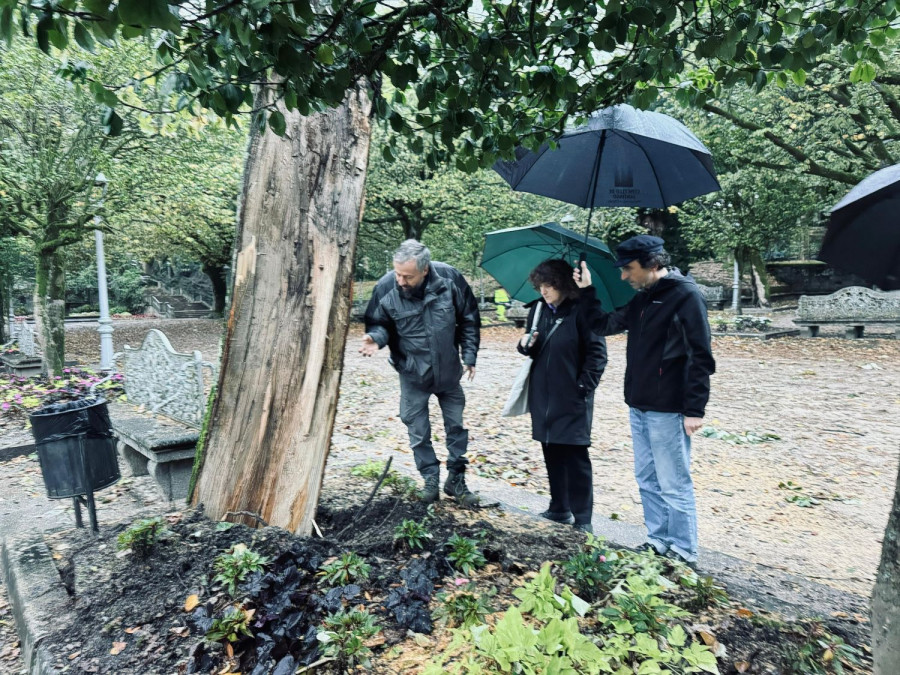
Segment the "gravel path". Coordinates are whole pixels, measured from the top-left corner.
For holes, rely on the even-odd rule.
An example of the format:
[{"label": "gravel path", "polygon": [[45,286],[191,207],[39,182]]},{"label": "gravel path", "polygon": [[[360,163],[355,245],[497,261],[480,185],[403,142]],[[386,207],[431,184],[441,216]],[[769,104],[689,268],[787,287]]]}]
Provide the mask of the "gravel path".
[{"label": "gravel path", "polygon": [[[866,596],[873,583],[900,457],[900,398],[895,387],[900,378],[900,341],[784,338],[765,342],[748,339],[716,338],[713,346],[719,369],[713,380],[707,423],[721,438],[695,438],[694,474],[697,491],[701,545],[750,561],[763,563]],[[512,348],[518,331],[500,327],[485,329],[476,379],[463,384],[468,398],[466,422],[471,434],[470,456],[478,473],[543,495],[547,480],[538,445],[531,440],[528,417],[504,419],[498,415],[520,358]],[[595,477],[595,512],[635,524],[642,523],[639,499],[633,476],[627,409],[622,400],[625,337],[609,338],[610,363],[596,398],[592,455]],[[355,323],[348,341],[336,431],[387,448],[407,449],[406,430],[398,418],[398,388],[384,351],[367,360],[356,352],[363,329]],[[134,320],[115,322],[114,344],[117,351],[126,343],[137,346],[148,328],[161,328],[178,350],[200,349],[206,359],[218,353],[222,322],[211,320]],[[96,362],[100,356],[95,327],[74,325],[67,330],[68,355],[82,362]],[[748,432],[779,436],[764,442],[746,442]],[[435,437],[444,436],[434,412]],[[780,488],[789,481],[800,490]]]}]

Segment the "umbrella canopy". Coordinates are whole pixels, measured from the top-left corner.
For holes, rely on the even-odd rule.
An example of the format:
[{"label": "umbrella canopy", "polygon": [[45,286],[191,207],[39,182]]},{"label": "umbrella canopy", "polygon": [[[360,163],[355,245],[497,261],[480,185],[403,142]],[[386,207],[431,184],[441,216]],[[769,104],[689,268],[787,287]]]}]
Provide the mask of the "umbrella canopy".
[{"label": "umbrella canopy", "polygon": [[829,225],[818,258],[833,266],[856,274],[885,290],[900,290],[900,163],[876,172],[857,184],[831,211]]},{"label": "umbrella canopy", "polygon": [[618,105],[603,110],[591,116],[586,124],[565,133],[558,139],[558,146],[554,151],[545,143],[536,153],[521,147],[516,148],[514,161],[497,161],[493,168],[513,189],[549,197],[585,208],[602,206],[663,208],[720,189],[714,171],[710,152],[695,135],[676,119],[660,113],[638,110],[628,105]]},{"label": "umbrella canopy", "polygon": [[629,285],[621,281],[620,270],[613,265],[615,258],[606,245],[598,239],[589,237],[585,245],[583,236],[556,223],[549,223],[494,231],[486,234],[481,267],[498,281],[514,299],[527,303],[541,297],[528,280],[529,274],[539,263],[551,258],[565,258],[574,264],[583,251],[598,297],[607,310],[624,306],[635,293]]}]

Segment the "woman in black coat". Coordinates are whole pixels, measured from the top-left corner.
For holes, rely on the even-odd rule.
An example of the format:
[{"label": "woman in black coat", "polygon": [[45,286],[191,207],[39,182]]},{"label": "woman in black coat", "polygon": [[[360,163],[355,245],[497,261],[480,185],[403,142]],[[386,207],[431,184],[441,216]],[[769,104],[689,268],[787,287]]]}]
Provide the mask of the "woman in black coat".
[{"label": "woman in black coat", "polygon": [[[592,532],[591,522],[593,502],[592,469],[589,454],[594,395],[607,362],[605,338],[590,332],[589,317],[582,315],[578,289],[572,278],[572,268],[565,260],[551,259],[541,263],[531,272],[529,280],[542,296],[531,308],[525,334],[518,344],[518,352],[533,358],[528,390],[533,439],[541,443],[549,480],[551,497],[549,509],[540,515],[553,521],[573,524],[577,530]],[[530,332],[538,306],[540,311],[535,333]]]}]

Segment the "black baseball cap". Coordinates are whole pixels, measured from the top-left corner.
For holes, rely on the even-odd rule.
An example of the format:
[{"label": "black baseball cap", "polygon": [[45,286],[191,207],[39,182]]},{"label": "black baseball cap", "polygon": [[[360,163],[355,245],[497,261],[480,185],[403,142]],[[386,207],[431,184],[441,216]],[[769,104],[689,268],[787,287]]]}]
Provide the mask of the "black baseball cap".
[{"label": "black baseball cap", "polygon": [[617,246],[616,249],[617,260],[613,263],[617,267],[622,267],[635,260],[643,261],[651,254],[663,251],[664,244],[664,240],[659,237],[648,235],[638,235],[628,239]]}]

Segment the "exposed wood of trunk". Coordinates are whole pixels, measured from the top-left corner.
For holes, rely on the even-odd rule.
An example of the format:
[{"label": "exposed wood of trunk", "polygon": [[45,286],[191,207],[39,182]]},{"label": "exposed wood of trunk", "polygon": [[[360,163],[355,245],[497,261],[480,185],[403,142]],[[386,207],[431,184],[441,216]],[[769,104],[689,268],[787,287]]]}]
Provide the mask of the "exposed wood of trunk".
[{"label": "exposed wood of trunk", "polygon": [[65,272],[62,253],[58,248],[51,251],[43,251],[39,253],[36,268],[36,284],[34,294],[34,307],[35,329],[42,352],[42,374],[47,375],[62,375],[65,351]]},{"label": "exposed wood of trunk", "polygon": [[317,502],[334,422],[351,299],[353,267],[357,233],[362,209],[371,130],[368,118],[371,102],[362,88],[350,92],[341,108],[307,117],[284,111],[288,129],[283,139],[269,132],[251,137],[240,210],[231,308],[228,320],[217,399],[212,408],[205,458],[193,501],[204,503],[207,515],[217,520],[229,511],[251,511],[270,523],[298,533],[309,533]]},{"label": "exposed wood of trunk", "polygon": [[883,540],[882,553],[871,600],[872,630],[872,641],[875,675],[894,675],[900,672],[900,470],[898,475],[892,507]]}]

